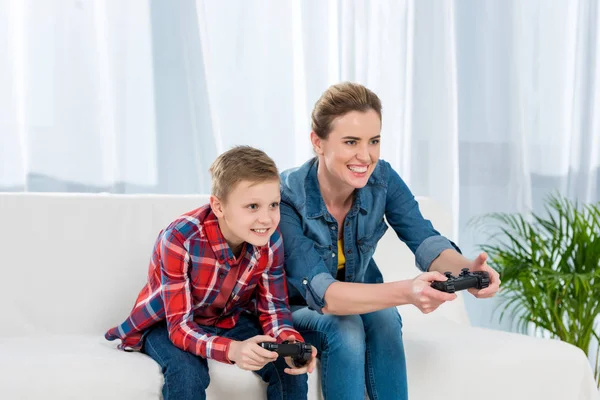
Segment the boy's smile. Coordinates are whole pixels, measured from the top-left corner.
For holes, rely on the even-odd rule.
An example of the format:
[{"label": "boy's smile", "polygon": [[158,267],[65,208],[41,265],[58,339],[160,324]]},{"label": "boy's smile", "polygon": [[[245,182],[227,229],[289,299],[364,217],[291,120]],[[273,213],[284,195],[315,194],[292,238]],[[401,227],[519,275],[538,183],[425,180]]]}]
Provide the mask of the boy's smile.
[{"label": "boy's smile", "polygon": [[236,184],[234,188],[229,193],[228,197],[223,201],[211,195],[211,206],[219,221],[219,226],[224,237],[236,258],[245,241],[254,246],[263,246],[268,244],[270,237],[278,226],[280,218],[279,206],[280,198],[279,180],[271,180],[257,183],[245,180]]}]

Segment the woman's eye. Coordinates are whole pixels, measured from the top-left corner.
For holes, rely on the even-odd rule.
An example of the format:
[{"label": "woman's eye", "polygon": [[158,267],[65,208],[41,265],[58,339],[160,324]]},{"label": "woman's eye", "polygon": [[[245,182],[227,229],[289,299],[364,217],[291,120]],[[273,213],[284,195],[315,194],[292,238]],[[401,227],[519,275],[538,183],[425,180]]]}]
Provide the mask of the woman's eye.
[{"label": "woman's eye", "polygon": [[248,208],[252,210],[254,210],[258,209],[258,205],[256,204],[252,204],[248,205]]},{"label": "woman's eye", "polygon": [[275,203],[271,203],[271,207],[274,208],[278,208],[279,206],[279,202],[273,202]]},{"label": "woman's eye", "polygon": [[354,140],[350,140],[348,141],[347,141],[344,143],[352,146],[356,144],[356,141]]},{"label": "woman's eye", "polygon": [[380,143],[380,139],[373,139],[371,142],[371,144],[378,144]]}]

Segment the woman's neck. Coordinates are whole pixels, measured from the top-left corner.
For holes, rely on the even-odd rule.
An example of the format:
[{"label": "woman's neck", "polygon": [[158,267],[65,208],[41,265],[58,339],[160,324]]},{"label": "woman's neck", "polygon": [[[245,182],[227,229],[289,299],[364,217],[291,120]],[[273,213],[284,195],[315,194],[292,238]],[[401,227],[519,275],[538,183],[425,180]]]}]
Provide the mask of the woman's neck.
[{"label": "woman's neck", "polygon": [[325,205],[329,208],[331,207],[336,209],[339,208],[349,207],[352,205],[353,199],[354,188],[341,182],[329,174],[323,162],[319,162],[318,165],[317,175],[319,186]]}]

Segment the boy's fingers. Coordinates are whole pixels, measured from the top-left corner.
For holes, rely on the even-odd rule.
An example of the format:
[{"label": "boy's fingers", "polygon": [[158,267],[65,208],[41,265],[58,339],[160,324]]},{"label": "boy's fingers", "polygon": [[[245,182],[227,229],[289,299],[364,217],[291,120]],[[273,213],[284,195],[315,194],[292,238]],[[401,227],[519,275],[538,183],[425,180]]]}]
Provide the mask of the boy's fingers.
[{"label": "boy's fingers", "polygon": [[257,335],[247,340],[255,343],[268,342],[274,342],[277,340],[276,339],[270,336],[264,335]]},{"label": "boy's fingers", "polygon": [[264,364],[258,363],[253,360],[246,360],[239,365],[242,369],[251,370],[253,371],[258,370],[262,368]]},{"label": "boy's fingers", "polygon": [[307,371],[307,367],[303,367],[301,368],[286,368],[285,367],[284,372],[290,375],[298,375],[305,374]]},{"label": "boy's fingers", "polygon": [[254,354],[255,352],[257,355],[270,361],[277,358],[278,354],[275,352],[264,349],[258,345],[257,345],[253,347]]},{"label": "boy's fingers", "polygon": [[264,362],[266,361],[270,361],[271,357],[264,357],[259,354],[256,352],[247,352],[249,353],[245,356],[249,359],[248,362],[257,364],[257,365],[266,363]]}]

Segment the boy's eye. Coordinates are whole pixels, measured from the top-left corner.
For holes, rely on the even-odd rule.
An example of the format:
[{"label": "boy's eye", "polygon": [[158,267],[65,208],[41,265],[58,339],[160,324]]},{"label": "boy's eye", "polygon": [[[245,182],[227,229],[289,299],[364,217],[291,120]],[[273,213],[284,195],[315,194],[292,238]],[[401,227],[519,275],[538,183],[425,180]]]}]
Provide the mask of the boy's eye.
[{"label": "boy's eye", "polygon": [[273,204],[272,202],[270,206],[273,208],[278,208],[280,203],[278,202],[274,202]]},{"label": "boy's eye", "polygon": [[349,140],[345,142],[345,144],[350,145],[352,146],[356,144],[356,140]]},{"label": "boy's eye", "polygon": [[380,140],[381,139],[373,139],[371,142],[371,144],[379,144]]},{"label": "boy's eye", "polygon": [[258,209],[258,205],[256,204],[251,204],[246,207],[248,208],[250,208],[248,209],[254,210]]}]

